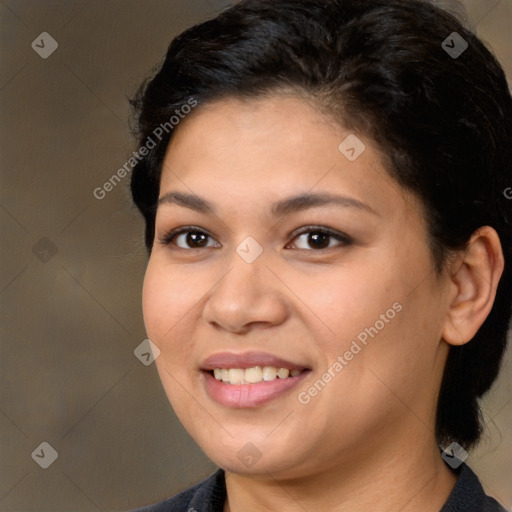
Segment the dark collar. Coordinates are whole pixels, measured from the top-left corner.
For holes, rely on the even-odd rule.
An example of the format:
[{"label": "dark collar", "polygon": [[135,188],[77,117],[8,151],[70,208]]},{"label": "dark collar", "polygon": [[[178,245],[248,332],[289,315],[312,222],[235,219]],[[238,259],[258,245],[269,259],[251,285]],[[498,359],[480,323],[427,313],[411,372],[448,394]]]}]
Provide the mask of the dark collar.
[{"label": "dark collar", "polygon": [[462,464],[455,472],[458,476],[456,483],[445,504],[442,508],[440,512],[506,512],[506,510],[494,499],[486,495],[480,482],[476,475],[466,464]]},{"label": "dark collar", "polygon": [[[136,512],[223,512],[226,496],[225,473],[223,469],[219,469],[205,480],[171,498],[160,503],[140,509]],[[455,472],[458,477],[455,485],[446,502],[440,512],[507,512],[495,499],[485,495],[483,488],[476,475],[466,464],[462,464]]]}]

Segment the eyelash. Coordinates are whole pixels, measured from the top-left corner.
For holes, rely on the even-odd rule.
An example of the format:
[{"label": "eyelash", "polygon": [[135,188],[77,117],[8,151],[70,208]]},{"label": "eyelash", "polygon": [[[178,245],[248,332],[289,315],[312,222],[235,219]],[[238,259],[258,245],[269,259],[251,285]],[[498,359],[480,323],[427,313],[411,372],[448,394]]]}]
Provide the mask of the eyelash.
[{"label": "eyelash", "polygon": [[[353,243],[353,239],[347,235],[333,231],[328,228],[317,226],[308,226],[296,231],[291,234],[292,241],[301,236],[307,234],[321,234],[326,235],[330,238],[336,239],[340,242],[336,247],[342,247],[351,245]],[[193,226],[187,226],[187,227],[174,230],[163,236],[159,242],[164,245],[170,245],[174,239],[183,234],[193,233],[206,235],[208,238],[213,239],[213,237],[201,228]],[[317,252],[333,248],[335,246],[328,246],[330,247],[315,249],[311,248],[307,249],[297,249],[300,250],[305,250]],[[190,248],[177,247],[178,249],[185,250],[198,250],[203,249],[202,247]]]}]

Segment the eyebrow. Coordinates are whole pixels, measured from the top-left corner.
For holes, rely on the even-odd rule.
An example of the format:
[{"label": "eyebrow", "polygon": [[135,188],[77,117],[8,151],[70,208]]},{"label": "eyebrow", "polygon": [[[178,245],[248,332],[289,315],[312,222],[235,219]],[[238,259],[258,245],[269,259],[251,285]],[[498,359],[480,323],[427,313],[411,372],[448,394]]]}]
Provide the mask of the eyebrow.
[{"label": "eyebrow", "polygon": [[[272,205],[271,211],[274,216],[284,216],[311,208],[333,204],[344,207],[349,207],[363,210],[378,216],[379,214],[372,208],[368,205],[354,198],[326,193],[304,193],[277,202]],[[200,213],[212,213],[216,214],[216,208],[212,203],[196,195],[178,192],[169,192],[162,196],[158,201],[158,205],[169,204],[176,204],[183,207],[191,209]]]},{"label": "eyebrow", "polygon": [[170,192],[162,196],[158,201],[158,205],[167,204],[176,204],[180,206],[188,208],[201,213],[215,212],[214,206],[206,200],[196,195],[177,192]]}]

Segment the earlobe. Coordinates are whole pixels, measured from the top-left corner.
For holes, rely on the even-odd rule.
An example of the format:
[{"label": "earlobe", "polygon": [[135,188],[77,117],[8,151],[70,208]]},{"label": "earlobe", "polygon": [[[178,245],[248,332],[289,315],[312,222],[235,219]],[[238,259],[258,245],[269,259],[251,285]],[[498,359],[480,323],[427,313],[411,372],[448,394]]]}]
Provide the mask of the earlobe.
[{"label": "earlobe", "polygon": [[504,268],[504,259],[500,240],[495,230],[487,225],[474,232],[466,248],[452,266],[451,285],[452,292],[443,333],[443,340],[452,345],[461,345],[471,340],[487,317],[493,306],[497,288]]}]

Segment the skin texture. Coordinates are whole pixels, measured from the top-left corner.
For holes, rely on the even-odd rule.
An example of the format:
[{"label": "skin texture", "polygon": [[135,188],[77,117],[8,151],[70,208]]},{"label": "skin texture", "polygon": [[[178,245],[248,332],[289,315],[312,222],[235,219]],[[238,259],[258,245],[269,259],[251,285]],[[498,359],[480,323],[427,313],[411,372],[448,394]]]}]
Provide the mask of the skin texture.
[{"label": "skin texture", "polygon": [[[211,202],[216,211],[200,212],[164,201],[157,209],[155,241],[144,281],[143,308],[148,337],[162,350],[157,365],[163,387],[179,419],[208,456],[226,471],[228,501],[224,511],[311,510],[352,511],[367,510],[379,503],[379,511],[439,511],[456,480],[442,460],[434,437],[436,401],[449,345],[468,342],[490,310],[503,264],[499,240],[491,227],[476,233],[465,253],[451,259],[441,274],[436,273],[427,243],[427,233],[421,202],[401,187],[386,173],[377,147],[363,134],[356,134],[367,148],[355,161],[349,161],[337,147],[351,132],[328,120],[301,98],[275,96],[242,101],[233,98],[201,107],[180,124],[168,148],[162,174],[160,198],[171,192],[194,194]],[[253,350],[266,352],[312,369],[298,386],[259,408],[224,407],[207,395],[201,365],[206,357],[219,352],[242,353]],[[361,349],[308,404],[299,403],[298,394],[307,390],[347,351],[360,332],[374,325],[397,302],[402,308]],[[367,208],[330,204],[274,217],[272,203],[303,193],[329,193],[349,197],[365,204]],[[324,227],[351,237],[351,244],[330,238],[325,249],[316,249],[307,234],[293,234],[306,226]],[[171,230],[192,225],[209,235],[207,247],[191,248],[183,234],[166,245],[162,241]],[[254,238],[264,251],[253,263],[246,263],[235,250],[248,235]],[[249,468],[237,454],[248,442],[253,444],[262,458]]]}]

